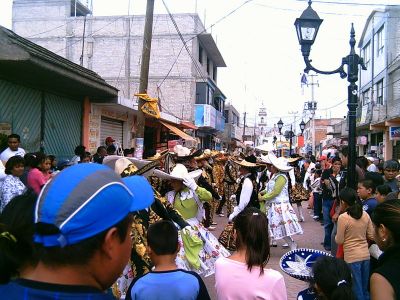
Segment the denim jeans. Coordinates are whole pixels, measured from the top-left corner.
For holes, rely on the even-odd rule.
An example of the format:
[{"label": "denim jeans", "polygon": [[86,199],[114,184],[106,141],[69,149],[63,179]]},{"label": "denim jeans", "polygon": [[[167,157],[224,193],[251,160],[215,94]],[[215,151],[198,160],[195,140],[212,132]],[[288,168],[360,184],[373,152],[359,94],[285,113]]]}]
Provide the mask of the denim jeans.
[{"label": "denim jeans", "polygon": [[370,298],[368,288],[369,276],[370,262],[369,260],[366,260],[357,262],[352,263],[348,263],[351,269],[353,278],[353,290],[356,296],[356,300],[369,300]]},{"label": "denim jeans", "polygon": [[330,216],[330,211],[332,207],[334,199],[323,199],[322,207],[323,211],[324,231],[325,231],[324,240],[324,247],[325,249],[330,251],[331,247],[331,237],[333,228],[333,224],[332,220]]},{"label": "denim jeans", "polygon": [[319,217],[321,220],[322,218],[322,195],[318,193],[313,193],[314,209],[314,216]]}]

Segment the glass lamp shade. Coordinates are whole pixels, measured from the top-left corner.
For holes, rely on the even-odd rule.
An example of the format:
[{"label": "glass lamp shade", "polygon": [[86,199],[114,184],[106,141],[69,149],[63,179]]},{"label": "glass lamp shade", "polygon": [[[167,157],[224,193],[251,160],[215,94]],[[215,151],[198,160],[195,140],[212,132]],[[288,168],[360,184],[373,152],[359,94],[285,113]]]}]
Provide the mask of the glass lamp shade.
[{"label": "glass lamp shade", "polygon": [[311,2],[310,0],[307,9],[303,11],[302,15],[298,18],[296,20],[294,24],[295,25],[298,39],[300,45],[306,45],[304,44],[312,45],[314,42],[318,32],[320,26],[323,20],[319,18],[318,14],[311,8]]}]

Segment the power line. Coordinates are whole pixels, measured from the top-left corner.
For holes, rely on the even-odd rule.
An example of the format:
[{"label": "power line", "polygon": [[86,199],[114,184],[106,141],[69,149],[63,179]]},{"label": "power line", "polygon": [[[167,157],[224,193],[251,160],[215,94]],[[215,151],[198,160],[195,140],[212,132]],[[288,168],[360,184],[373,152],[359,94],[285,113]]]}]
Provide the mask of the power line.
[{"label": "power line", "polygon": [[[311,2],[314,2],[312,3],[330,4],[344,5],[363,6],[397,6],[396,4],[392,4],[376,3],[369,3],[363,2],[365,3],[359,2],[348,2],[330,1],[322,1],[316,0]],[[303,2],[308,2],[308,0],[296,0],[294,1]]]}]

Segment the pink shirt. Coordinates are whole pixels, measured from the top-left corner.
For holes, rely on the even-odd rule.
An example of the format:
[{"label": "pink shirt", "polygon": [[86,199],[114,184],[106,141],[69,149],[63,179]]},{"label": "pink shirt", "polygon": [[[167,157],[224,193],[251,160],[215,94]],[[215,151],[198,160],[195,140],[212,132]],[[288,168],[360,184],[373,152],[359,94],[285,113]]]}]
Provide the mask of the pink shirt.
[{"label": "pink shirt", "polygon": [[34,192],[38,195],[40,194],[41,189],[43,186],[47,181],[44,175],[40,170],[36,168],[32,168],[29,172],[27,177],[27,181],[28,187],[32,188]]},{"label": "pink shirt", "polygon": [[283,276],[277,271],[270,269],[264,269],[264,274],[260,276],[260,267],[253,267],[251,272],[248,271],[246,264],[232,260],[228,258],[221,257],[216,261],[215,270],[216,289],[218,300],[247,300],[251,299],[280,300],[287,300],[287,292]]}]

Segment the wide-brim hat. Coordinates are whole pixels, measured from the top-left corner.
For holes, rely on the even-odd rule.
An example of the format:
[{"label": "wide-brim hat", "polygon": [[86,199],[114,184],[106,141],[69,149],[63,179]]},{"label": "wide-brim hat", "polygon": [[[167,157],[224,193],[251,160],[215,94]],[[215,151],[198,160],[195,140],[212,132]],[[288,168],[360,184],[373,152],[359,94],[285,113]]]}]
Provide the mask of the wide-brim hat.
[{"label": "wide-brim hat", "polygon": [[181,162],[189,160],[202,154],[202,150],[198,149],[190,149],[181,145],[176,145],[171,153],[174,157],[174,160],[177,162]]},{"label": "wide-brim hat", "polygon": [[285,172],[287,172],[294,168],[290,166],[289,166],[286,158],[282,157],[277,158],[271,151],[269,154],[268,152],[268,157],[271,162],[271,164],[279,170]]},{"label": "wide-brim hat", "polygon": [[207,159],[211,158],[211,151],[210,149],[206,149],[203,151],[198,155],[197,155],[194,157],[196,161],[205,160],[209,160]]},{"label": "wide-brim hat", "polygon": [[123,177],[135,175],[141,175],[146,177],[151,176],[153,172],[155,167],[159,165],[158,161],[151,161],[141,160],[136,158],[130,157],[123,157],[115,155],[110,155],[103,158],[103,164],[109,167],[115,171],[119,175],[126,174]]},{"label": "wide-brim hat", "polygon": [[256,148],[254,149],[259,150],[265,152],[273,151],[274,149],[273,145],[265,143],[265,144],[260,145],[256,146]]},{"label": "wide-brim hat", "polygon": [[165,151],[157,152],[154,156],[148,157],[144,160],[153,161],[160,160],[160,159],[168,154],[168,150],[163,150]]},{"label": "wide-brim hat", "polygon": [[288,163],[293,163],[303,159],[303,158],[302,156],[299,156],[295,157],[291,157],[287,158]]},{"label": "wide-brim hat", "polygon": [[269,159],[268,155],[261,155],[260,158],[261,162],[265,164],[272,164],[271,160]]},{"label": "wide-brim hat", "polygon": [[300,280],[306,281],[310,281],[313,277],[312,269],[313,265],[319,257],[326,256],[332,256],[331,254],[315,249],[300,248],[288,252],[282,256],[279,263],[280,267],[284,272],[290,276]]},{"label": "wide-brim hat", "polygon": [[163,171],[157,169],[155,170],[154,171],[153,175],[162,179],[169,180],[178,180],[183,181],[186,177],[190,177],[196,180],[201,176],[202,172],[202,170],[197,170],[190,172],[188,172],[187,168],[182,164],[177,163],[175,166],[172,170],[171,173],[167,173]]},{"label": "wide-brim hat", "polygon": [[255,168],[259,167],[259,164],[256,163],[256,160],[254,156],[249,156],[247,157],[246,157],[242,160],[233,160],[235,163],[242,167],[249,168]]}]

